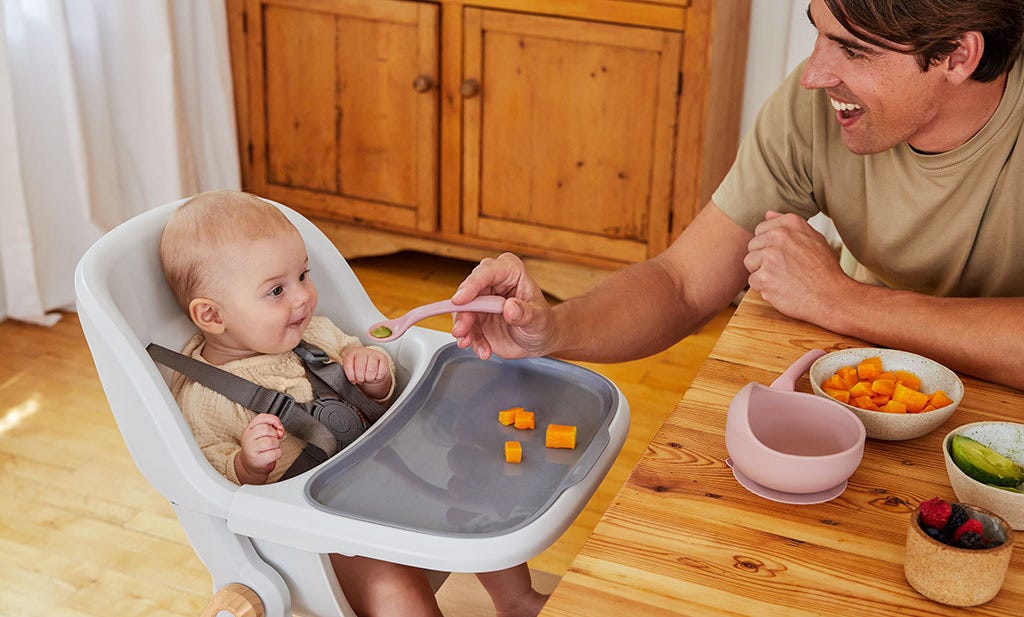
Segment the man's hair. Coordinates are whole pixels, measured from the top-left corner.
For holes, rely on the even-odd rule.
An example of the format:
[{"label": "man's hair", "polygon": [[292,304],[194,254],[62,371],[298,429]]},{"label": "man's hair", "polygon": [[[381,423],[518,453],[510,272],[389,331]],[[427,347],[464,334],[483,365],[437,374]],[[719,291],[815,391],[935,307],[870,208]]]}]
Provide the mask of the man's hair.
[{"label": "man's hair", "polygon": [[824,0],[827,7],[844,28],[859,38],[884,49],[904,51],[894,45],[909,47],[912,54],[916,55],[922,71],[926,71],[948,57],[959,46],[958,39],[967,31],[978,31],[984,36],[984,53],[971,77],[980,82],[992,81],[1010,69],[1022,53],[1022,34],[1024,30],[1024,0]]},{"label": "man's hair", "polygon": [[160,239],[160,259],[167,282],[180,306],[187,311],[190,301],[208,292],[216,277],[214,256],[225,246],[234,243],[275,237],[283,233],[299,233],[278,208],[253,195],[238,191],[219,190],[199,194],[177,208],[165,226]]}]

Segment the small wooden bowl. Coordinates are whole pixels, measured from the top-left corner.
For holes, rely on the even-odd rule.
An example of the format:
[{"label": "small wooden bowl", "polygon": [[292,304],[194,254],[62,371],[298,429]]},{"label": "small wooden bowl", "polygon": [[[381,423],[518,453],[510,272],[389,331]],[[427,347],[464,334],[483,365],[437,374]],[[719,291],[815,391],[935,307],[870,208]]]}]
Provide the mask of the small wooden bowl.
[{"label": "small wooden bowl", "polygon": [[987,602],[996,596],[1002,587],[1013,551],[1014,535],[1008,524],[994,513],[979,507],[961,503],[973,516],[981,521],[985,529],[985,538],[1003,538],[1003,543],[998,546],[986,549],[967,549],[947,545],[928,536],[919,523],[920,508],[916,509],[911,516],[907,536],[905,560],[904,564],[905,576],[912,587],[924,596],[937,602],[954,606],[975,606]]}]

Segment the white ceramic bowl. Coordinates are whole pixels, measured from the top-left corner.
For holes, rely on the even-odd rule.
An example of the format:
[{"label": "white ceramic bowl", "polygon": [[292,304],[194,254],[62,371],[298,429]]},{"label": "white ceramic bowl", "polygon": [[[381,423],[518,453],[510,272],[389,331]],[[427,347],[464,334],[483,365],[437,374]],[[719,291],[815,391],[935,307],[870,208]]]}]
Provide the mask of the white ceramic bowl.
[{"label": "white ceramic bowl", "polygon": [[884,371],[906,370],[913,373],[920,378],[922,391],[929,394],[941,388],[954,403],[929,412],[898,414],[866,410],[840,402],[857,415],[865,425],[867,437],[881,440],[894,441],[913,439],[933,431],[949,419],[963,398],[964,390],[963,383],[955,373],[940,363],[925,357],[905,351],[881,348],[852,348],[831,352],[821,357],[810,367],[809,376],[811,386],[815,394],[834,400],[821,389],[821,383],[843,366],[857,366],[862,360],[879,355]]},{"label": "white ceramic bowl", "polygon": [[950,483],[959,501],[980,506],[989,510],[1003,518],[1015,530],[1024,530],[1024,493],[1017,493],[993,487],[975,480],[966,474],[953,462],[949,448],[949,444],[954,435],[960,434],[973,439],[989,447],[1019,464],[1024,465],[1024,424],[1010,422],[989,421],[968,424],[958,427],[947,434],[942,445],[946,468]]}]

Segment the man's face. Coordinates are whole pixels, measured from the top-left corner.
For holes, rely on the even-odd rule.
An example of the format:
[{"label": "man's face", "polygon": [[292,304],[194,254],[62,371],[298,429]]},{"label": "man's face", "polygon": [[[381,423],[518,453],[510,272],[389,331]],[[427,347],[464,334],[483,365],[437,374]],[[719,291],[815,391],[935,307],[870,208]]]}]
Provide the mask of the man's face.
[{"label": "man's face", "polygon": [[940,65],[923,73],[915,56],[879,48],[855,37],[838,22],[822,0],[811,0],[808,13],[818,32],[814,49],[801,78],[801,84],[807,89],[824,89],[831,99],[845,146],[854,154],[872,154],[887,150],[904,141],[921,150],[929,151],[929,144],[941,140],[942,123],[939,111],[946,80]]}]

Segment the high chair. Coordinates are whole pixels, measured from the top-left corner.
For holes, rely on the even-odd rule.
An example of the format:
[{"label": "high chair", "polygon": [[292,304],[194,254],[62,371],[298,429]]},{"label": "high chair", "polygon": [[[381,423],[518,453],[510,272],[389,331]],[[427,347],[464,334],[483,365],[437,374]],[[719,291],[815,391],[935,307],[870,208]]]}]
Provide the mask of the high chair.
[{"label": "high chair", "polygon": [[[578,366],[549,359],[481,361],[454,347],[449,334],[415,327],[397,341],[382,345],[398,364],[397,398],[386,415],[354,443],[321,466],[291,479],[266,486],[236,486],[217,473],[203,456],[168,387],[172,373],[155,365],[144,348],[151,341],[176,350],[196,331],[167,288],[159,262],[159,238],[165,222],[182,200],[147,211],[107,233],[82,257],[75,274],[77,310],[109,404],[132,457],[142,474],[172,505],[194,550],[211,574],[215,594],[204,616],[224,610],[240,615],[341,617],[352,615],[329,562],[328,553],[366,556],[430,569],[435,592],[448,572],[477,572],[503,569],[537,556],[567,528],[597,487],[624,443],[628,425],[628,404],[611,382]],[[383,319],[334,245],[311,222],[289,208],[276,204],[303,235],[319,293],[318,312],[369,344],[366,326]],[[550,422],[567,419],[581,425],[581,442],[574,451],[546,451],[541,430],[522,432],[527,454],[521,467],[502,462],[501,443],[513,429],[496,424],[498,405],[519,400],[551,405]],[[530,399],[541,392],[548,400]]]}]

